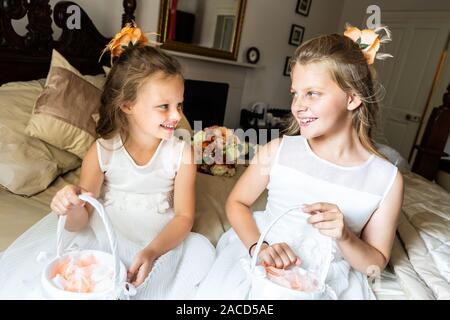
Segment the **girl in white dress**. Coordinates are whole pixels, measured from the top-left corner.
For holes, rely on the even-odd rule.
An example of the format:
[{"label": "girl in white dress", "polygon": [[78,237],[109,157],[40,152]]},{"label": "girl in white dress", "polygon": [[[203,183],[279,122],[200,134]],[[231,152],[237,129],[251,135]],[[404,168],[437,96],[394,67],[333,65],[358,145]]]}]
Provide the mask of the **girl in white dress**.
[{"label": "girl in white dress", "polygon": [[[304,43],[296,51],[291,63],[292,122],[288,134],[282,138],[273,140],[261,148],[228,197],[226,205],[227,216],[232,226],[221,238],[216,248],[216,260],[209,274],[200,286],[197,297],[204,299],[244,299],[249,297],[250,279],[243,267],[253,254],[262,230],[276,217],[290,208],[303,206],[302,211],[307,214],[307,222],[322,234],[332,239],[332,260],[325,280],[338,299],[374,299],[366,275],[373,276],[388,264],[403,196],[402,175],[374,147],[370,133],[375,121],[377,108],[375,81],[370,64],[373,60],[370,53],[365,52],[347,36],[335,34],[319,37]],[[258,255],[259,263],[281,269],[301,264],[300,253],[296,254],[287,242],[300,225],[295,224],[295,215],[278,221],[282,225],[274,237],[270,237],[270,232]],[[251,213],[250,207],[267,186],[268,200],[265,211]]]},{"label": "girl in white dress", "polygon": [[52,212],[26,232],[7,249],[0,261],[0,298],[42,298],[39,281],[42,265],[36,262],[36,257],[42,250],[54,257],[56,249],[56,224],[58,215],[66,215],[65,229],[69,232],[64,237],[73,236],[72,243],[82,249],[99,249],[109,252],[109,245],[102,222],[91,206],[78,199],[79,193],[86,193],[99,198],[103,203],[111,221],[118,240],[119,257],[128,269],[128,281],[137,288],[136,299],[184,299],[193,297],[200,282],[206,275],[214,260],[214,247],[203,235],[189,232],[193,226],[195,205],[195,181],[196,169],[190,144],[180,140],[174,136],[174,130],[182,116],[184,81],[177,61],[160,50],[137,42],[124,51],[116,60],[108,76],[103,93],[97,132],[100,138],[90,148],[83,161],[79,185],[69,185],[58,191],[51,203]]}]

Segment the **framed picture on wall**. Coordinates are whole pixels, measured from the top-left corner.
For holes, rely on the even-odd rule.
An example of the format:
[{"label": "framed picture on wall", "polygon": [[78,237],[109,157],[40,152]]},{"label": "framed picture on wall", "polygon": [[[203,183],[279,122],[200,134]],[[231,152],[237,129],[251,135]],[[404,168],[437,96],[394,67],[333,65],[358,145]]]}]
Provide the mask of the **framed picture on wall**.
[{"label": "framed picture on wall", "polygon": [[285,59],[285,61],[283,73],[284,76],[290,76],[290,61],[291,57],[289,56],[288,55]]},{"label": "framed picture on wall", "polygon": [[303,26],[295,25],[297,24],[292,24],[290,34],[289,40],[289,44],[296,46],[298,46],[302,43],[304,32],[305,30]]},{"label": "framed picture on wall", "polygon": [[296,12],[302,15],[307,16],[309,15],[309,12],[311,5],[312,0],[297,0]]}]

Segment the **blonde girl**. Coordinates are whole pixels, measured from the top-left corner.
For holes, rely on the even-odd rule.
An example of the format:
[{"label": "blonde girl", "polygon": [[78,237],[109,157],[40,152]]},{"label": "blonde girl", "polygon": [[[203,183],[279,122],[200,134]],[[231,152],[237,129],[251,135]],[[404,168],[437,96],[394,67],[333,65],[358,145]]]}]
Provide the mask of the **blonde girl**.
[{"label": "blonde girl", "polygon": [[[371,64],[379,44],[377,35],[368,44],[364,42],[366,30],[357,38],[364,46],[346,36],[337,34],[320,36],[304,43],[295,51],[291,64],[292,121],[287,135],[271,141],[263,147],[230,193],[226,205],[226,212],[232,227],[218,242],[216,262],[199,290],[199,297],[230,298],[247,298],[250,282],[241,265],[243,259],[250,259],[262,229],[277,216],[288,208],[298,206],[308,217],[307,222],[324,235],[332,239],[333,256],[326,280],[338,299],[373,299],[374,295],[368,283],[367,276],[384,269],[389,260],[403,197],[403,186],[402,177],[395,166],[388,162],[375,148],[371,136],[378,109],[376,82]],[[262,266],[286,269],[302,264],[300,252],[296,254],[289,244],[291,239],[269,239],[263,245],[258,257]],[[250,207],[266,187],[268,191],[268,201],[265,211],[251,213]],[[294,224],[286,226],[286,234],[299,227]],[[353,33],[360,30],[347,29]]]}]

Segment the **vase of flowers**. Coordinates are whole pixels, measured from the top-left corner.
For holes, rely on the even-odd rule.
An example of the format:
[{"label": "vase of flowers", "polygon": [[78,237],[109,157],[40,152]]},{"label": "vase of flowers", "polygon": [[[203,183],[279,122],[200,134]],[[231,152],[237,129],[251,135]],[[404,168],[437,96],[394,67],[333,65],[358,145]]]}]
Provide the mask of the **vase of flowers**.
[{"label": "vase of flowers", "polygon": [[211,126],[195,133],[193,137],[193,142],[195,155],[195,159],[199,172],[217,176],[223,176],[230,177],[235,175],[237,164],[245,164],[245,157],[249,152],[250,144],[246,142],[242,142],[237,135],[236,136],[232,130],[222,126]]}]

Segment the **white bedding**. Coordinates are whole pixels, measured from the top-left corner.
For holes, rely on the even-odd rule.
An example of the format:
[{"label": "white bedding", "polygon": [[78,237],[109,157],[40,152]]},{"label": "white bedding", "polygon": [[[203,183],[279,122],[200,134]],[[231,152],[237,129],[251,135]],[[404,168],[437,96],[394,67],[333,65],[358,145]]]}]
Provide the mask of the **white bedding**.
[{"label": "white bedding", "polygon": [[[450,194],[440,187],[415,174],[410,173],[404,175],[405,183],[405,195],[402,214],[399,222],[398,233],[401,243],[396,243],[394,247],[395,255],[391,261],[397,274],[401,280],[402,288],[414,299],[450,299]],[[405,255],[400,252],[401,246],[405,251]]]}]

